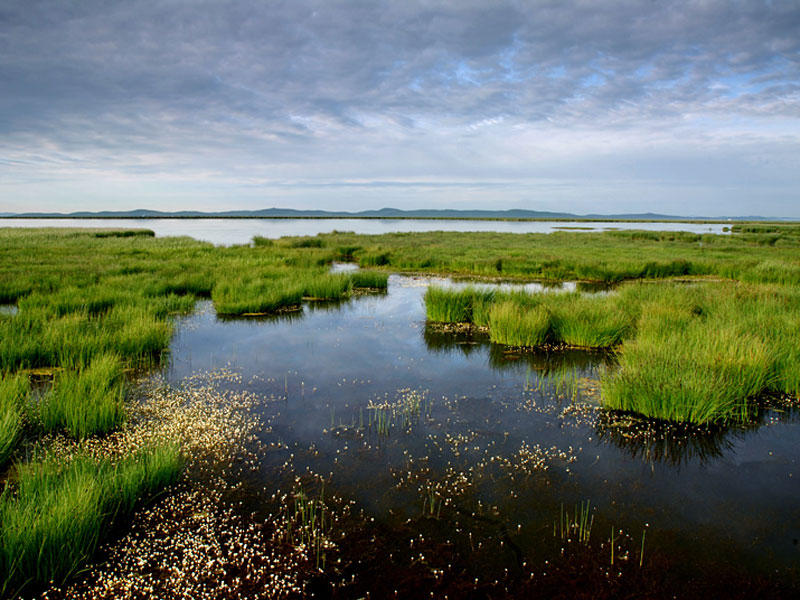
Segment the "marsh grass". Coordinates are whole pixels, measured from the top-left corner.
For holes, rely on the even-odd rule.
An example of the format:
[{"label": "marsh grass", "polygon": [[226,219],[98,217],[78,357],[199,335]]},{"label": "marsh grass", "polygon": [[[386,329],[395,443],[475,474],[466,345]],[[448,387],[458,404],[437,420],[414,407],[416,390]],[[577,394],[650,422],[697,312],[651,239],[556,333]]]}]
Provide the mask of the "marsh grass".
[{"label": "marsh grass", "polygon": [[692,327],[666,339],[642,337],[624,347],[619,359],[619,368],[602,381],[603,403],[609,408],[640,413],[648,417],[699,424],[704,424],[727,420],[748,420],[753,413],[752,400],[768,387],[772,357],[769,348],[754,336],[737,335],[727,331],[709,332],[705,327]]},{"label": "marsh grass", "polygon": [[212,298],[217,313],[223,315],[263,314],[298,307],[303,297],[304,287],[286,279],[268,279],[260,281],[247,281],[243,279],[236,279],[217,284],[212,291]]},{"label": "marsh grass", "polygon": [[589,545],[590,541],[592,528],[594,521],[594,516],[591,512],[591,505],[588,500],[579,504],[576,504],[572,513],[562,503],[558,520],[553,522],[553,536],[563,544],[566,544],[574,542],[585,546]]},{"label": "marsh grass", "polygon": [[357,271],[349,274],[353,289],[367,289],[386,290],[388,286],[388,274],[374,271]]},{"label": "marsh grass", "polygon": [[794,369],[800,342],[792,333],[800,331],[797,292],[780,288],[760,286],[735,286],[729,285],[705,285],[688,290],[679,287],[661,289],[656,292],[640,287],[628,290],[629,299],[641,293],[637,336],[622,346],[618,355],[619,367],[606,373],[602,383],[603,403],[610,408],[635,412],[654,418],[701,424],[729,421],[746,421],[754,415],[756,399],[765,392],[778,390],[796,393],[797,380]]},{"label": "marsh grass", "polygon": [[78,456],[65,464],[50,457],[18,466],[11,482],[0,497],[0,571],[3,577],[3,593],[18,589],[30,582],[62,582],[91,557],[100,539],[115,516],[129,513],[138,502],[177,480],[183,466],[183,460],[176,445],[166,445],[140,451],[115,463]]},{"label": "marsh grass", "polygon": [[[438,232],[359,235],[343,232],[321,235],[327,246],[352,248],[351,257],[361,265],[405,271],[482,276],[499,276],[542,281],[573,281],[616,282],[639,279],[712,276],[759,282],[800,283],[796,257],[800,239],[797,226],[784,226],[775,231],[729,235],[699,234],[683,232],[619,231],[574,233],[510,234],[483,232]],[[756,268],[763,261],[773,266]],[[763,227],[759,225],[744,225],[740,227]]]},{"label": "marsh grass", "polygon": [[293,493],[293,507],[285,512],[280,536],[282,540],[304,551],[308,556],[314,560],[315,568],[319,571],[325,570],[327,563],[327,552],[333,545],[330,538],[333,524],[333,520],[324,498],[324,485],[321,489],[317,498],[310,497],[299,485]]},{"label": "marsh grass", "polygon": [[84,311],[68,312],[61,316],[49,315],[40,311],[24,311],[3,323],[0,341],[0,369],[9,371],[47,367],[57,367],[77,368],[89,364],[95,356],[115,352],[132,366],[151,363],[168,344],[172,334],[172,323],[154,315],[144,307],[132,305],[118,305],[99,316],[93,316]]},{"label": "marsh grass", "polygon": [[571,347],[592,348],[606,348],[618,345],[632,330],[633,318],[617,305],[614,300],[601,296],[590,296],[579,294],[553,294],[548,299],[548,304],[552,313],[551,328],[554,341]]},{"label": "marsh grass", "polygon": [[505,345],[534,347],[548,345],[563,345],[585,348],[607,348],[617,345],[632,331],[633,317],[606,297],[585,295],[577,293],[563,294],[532,294],[521,292],[499,292],[469,288],[462,290],[450,290],[432,286],[425,294],[426,314],[430,321],[457,323],[463,322],[489,326],[491,341]]},{"label": "marsh grass", "polygon": [[114,355],[104,355],[95,358],[89,366],[76,371],[62,371],[56,377],[52,389],[42,397],[37,406],[38,416],[45,431],[64,430],[72,436],[79,439],[108,432],[119,426],[124,419],[124,394],[122,365],[120,359]]},{"label": "marsh grass", "polygon": [[217,284],[212,291],[211,296],[218,314],[227,316],[267,314],[299,308],[302,300],[330,301],[341,300],[349,297],[354,289],[363,288],[386,289],[388,278],[387,274],[364,272],[332,274],[325,269],[314,268],[310,269],[279,270],[265,274],[260,278],[248,276],[225,280]]},{"label": "marsh grass", "polygon": [[3,467],[13,452],[23,427],[24,414],[28,397],[30,393],[30,383],[27,376],[19,374],[14,376],[0,377],[0,469]]},{"label": "marsh grass", "polygon": [[461,290],[453,290],[436,286],[430,286],[426,292],[424,297],[427,319],[434,322],[453,323],[472,323],[483,326],[488,324],[489,318],[489,308],[495,299],[495,292],[491,290],[485,290],[472,287],[468,287]]},{"label": "marsh grass", "polygon": [[[379,403],[369,402],[367,406],[368,419],[366,425],[369,430],[373,431],[380,437],[388,437],[394,427],[399,427],[401,431],[407,432],[414,425],[425,419],[429,419],[433,409],[433,401],[428,398],[425,392],[408,389],[398,390],[397,399],[393,402],[386,401]],[[363,424],[363,415],[359,419]]]},{"label": "marsh grass", "polygon": [[[606,408],[634,412],[653,418],[698,424],[749,420],[753,415],[758,397],[767,392],[800,394],[800,293],[794,287],[721,282],[690,285],[633,283],[624,285],[615,294],[589,295],[577,293],[555,294],[497,293],[489,299],[489,334],[492,342],[511,346],[536,347],[562,346],[584,348],[616,348],[619,365],[603,374],[602,395]],[[472,322],[475,290],[450,290],[432,287],[425,295],[427,315],[432,320]]]},{"label": "marsh grass", "polygon": [[337,300],[346,296],[352,291],[352,278],[347,274],[324,274],[305,278],[296,285],[303,287],[303,298],[310,300]]},{"label": "marsh grass", "polygon": [[494,342],[512,346],[537,347],[545,345],[551,338],[552,316],[547,307],[525,308],[515,302],[507,300],[493,306],[489,312],[490,339]]}]

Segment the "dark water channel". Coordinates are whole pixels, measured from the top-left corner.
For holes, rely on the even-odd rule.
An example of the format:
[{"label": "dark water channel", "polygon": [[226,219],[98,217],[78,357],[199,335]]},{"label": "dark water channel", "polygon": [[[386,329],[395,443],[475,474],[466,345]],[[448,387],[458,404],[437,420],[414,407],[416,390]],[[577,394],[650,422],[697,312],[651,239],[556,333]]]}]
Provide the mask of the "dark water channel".
[{"label": "dark water channel", "polygon": [[757,424],[738,430],[699,432],[640,430],[599,409],[599,378],[604,369],[613,368],[613,357],[595,352],[514,353],[491,343],[482,333],[445,331],[426,325],[422,297],[430,279],[391,276],[387,294],[361,296],[337,305],[305,305],[302,311],[268,319],[218,319],[210,303],[202,304],[194,315],[181,319],[172,346],[168,376],[174,383],[195,372],[229,366],[242,373],[242,386],[264,395],[265,442],[282,446],[265,454],[264,480],[269,487],[272,468],[323,475],[331,492],[348,498],[388,529],[429,517],[426,535],[439,536],[460,551],[492,547],[486,569],[514,569],[524,562],[542,561],[561,543],[553,525],[578,504],[588,502],[593,519],[591,539],[598,552],[608,552],[612,532],[627,541],[628,562],[638,562],[642,536],[646,529],[645,556],[670,556],[670,565],[687,572],[744,569],[763,577],[797,567],[799,558],[800,422],[791,407],[764,409]]}]

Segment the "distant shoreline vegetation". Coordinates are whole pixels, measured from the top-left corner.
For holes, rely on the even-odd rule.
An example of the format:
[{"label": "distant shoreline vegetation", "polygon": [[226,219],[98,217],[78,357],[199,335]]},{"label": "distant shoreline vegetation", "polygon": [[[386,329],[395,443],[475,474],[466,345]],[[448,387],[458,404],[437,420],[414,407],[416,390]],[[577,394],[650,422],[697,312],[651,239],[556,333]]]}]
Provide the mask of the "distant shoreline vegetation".
[{"label": "distant shoreline vegetation", "polygon": [[756,216],[682,216],[651,213],[598,214],[583,215],[519,209],[501,210],[467,210],[433,209],[405,210],[389,208],[351,212],[345,211],[301,210],[278,208],[256,210],[237,210],[218,212],[184,211],[167,212],[142,209],[127,211],[83,211],[64,214],[39,212],[0,214],[1,219],[95,219],[99,220],[116,219],[134,220],[149,219],[248,219],[271,220],[300,219],[320,220],[343,219],[374,220],[445,220],[535,222],[598,222],[602,223],[619,222],[716,224],[739,223],[798,223],[798,219]]},{"label": "distant shoreline vegetation", "polygon": [[555,222],[596,223],[667,223],[739,225],[755,223],[759,225],[787,225],[800,224],[800,221],[788,220],[739,220],[717,219],[689,219],[683,218],[661,219],[619,218],[549,217],[483,217],[449,216],[426,217],[408,216],[370,216],[348,215],[324,216],[241,216],[219,215],[184,216],[161,215],[151,216],[82,216],[64,215],[52,216],[15,215],[0,217],[0,219],[19,220],[128,220],[134,221],[149,220],[311,220],[363,220],[430,221],[448,221]]}]

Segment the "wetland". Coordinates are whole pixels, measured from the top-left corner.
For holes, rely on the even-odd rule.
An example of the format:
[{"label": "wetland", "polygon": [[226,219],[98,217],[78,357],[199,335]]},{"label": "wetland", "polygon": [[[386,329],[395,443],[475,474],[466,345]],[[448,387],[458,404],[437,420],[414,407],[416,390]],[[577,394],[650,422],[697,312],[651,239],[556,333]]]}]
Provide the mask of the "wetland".
[{"label": "wetland", "polygon": [[[797,228],[759,225],[726,235],[643,231],[530,234],[400,233],[384,235],[337,233],[281,239],[256,238],[252,245],[223,248],[192,240],[87,230],[2,230],[0,365],[3,371],[0,435],[5,434],[1,537],[4,594],[53,598],[122,597],[437,597],[794,597],[798,590],[800,515],[796,508],[800,393],[800,269]],[[84,506],[87,493],[95,510],[79,538],[56,516],[73,499]],[[35,529],[48,563],[25,548],[24,533]],[[504,337],[535,329],[522,340]],[[714,410],[696,409],[711,397]]]}]

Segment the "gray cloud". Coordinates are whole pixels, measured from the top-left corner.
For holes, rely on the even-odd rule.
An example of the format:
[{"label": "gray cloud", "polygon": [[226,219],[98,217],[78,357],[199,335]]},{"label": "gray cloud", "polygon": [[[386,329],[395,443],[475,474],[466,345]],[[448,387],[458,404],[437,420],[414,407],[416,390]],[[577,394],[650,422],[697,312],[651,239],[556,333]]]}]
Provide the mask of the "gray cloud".
[{"label": "gray cloud", "polygon": [[[639,190],[652,186],[692,186],[694,199],[706,198],[708,209],[721,209],[720,181],[741,186],[734,212],[759,212],[745,203],[764,197],[764,184],[796,188],[800,106],[800,9],[796,2],[650,1],[498,2],[194,2],[36,2],[28,0],[0,5],[0,183],[12,211],[63,182],[63,202],[77,202],[75,189],[98,188],[90,202],[110,201],[131,206],[147,205],[148,197],[130,197],[107,181],[146,181],[148,189],[189,190],[198,179],[212,184],[204,192],[207,203],[260,203],[260,198],[242,189],[297,186],[291,201],[300,206],[345,200],[302,193],[316,185],[358,180],[408,185],[407,206],[428,204],[419,178],[443,185],[502,186],[475,198],[474,202],[542,206],[553,190],[536,182],[556,178],[572,190],[571,203],[594,190],[627,190],[629,202],[647,202]],[[797,207],[788,203],[781,212],[800,217]]]}]

